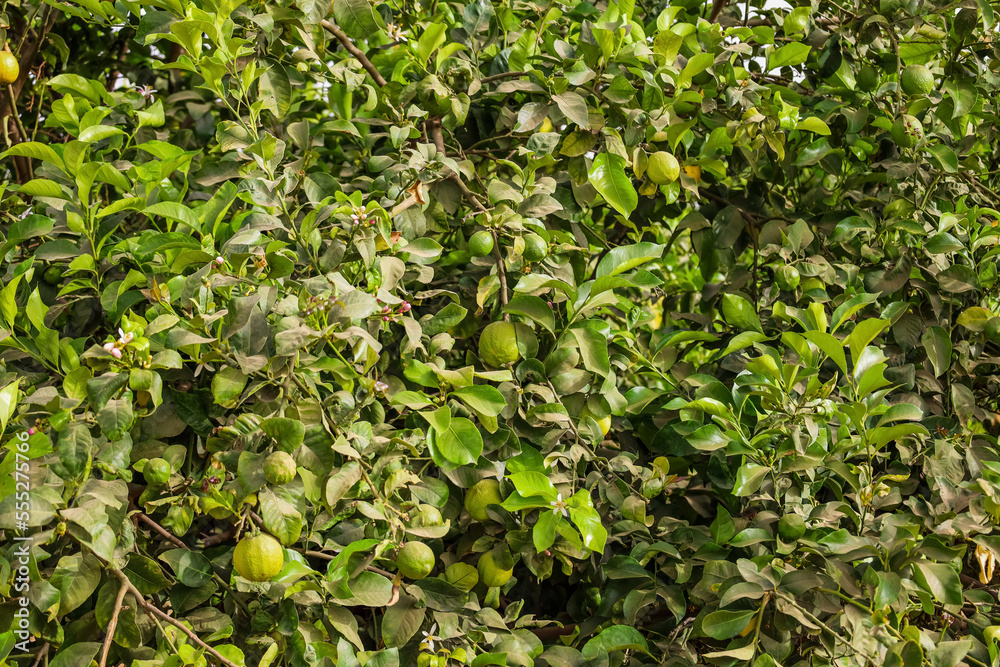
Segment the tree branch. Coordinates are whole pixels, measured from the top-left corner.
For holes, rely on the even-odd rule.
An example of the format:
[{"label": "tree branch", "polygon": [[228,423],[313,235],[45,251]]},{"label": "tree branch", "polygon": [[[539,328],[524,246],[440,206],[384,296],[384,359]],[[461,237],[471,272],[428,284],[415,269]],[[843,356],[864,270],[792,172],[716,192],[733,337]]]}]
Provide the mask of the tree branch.
[{"label": "tree branch", "polygon": [[141,520],[162,536],[179,548],[188,549],[190,548],[176,537],[145,514],[141,512],[138,515],[139,519]]},{"label": "tree branch", "polygon": [[114,633],[115,633],[119,615],[125,595],[129,591],[125,585],[121,585],[117,595],[112,616],[106,629],[106,634],[99,663],[99,667],[105,667],[108,654]]},{"label": "tree branch", "polygon": [[353,44],[350,39],[339,27],[327,20],[322,20],[321,25],[324,29],[338,39],[347,51],[358,60],[376,83],[380,86],[385,86],[387,83],[377,69],[362,51]]},{"label": "tree branch", "polygon": [[116,575],[126,589],[136,598],[137,604],[154,616],[168,622],[181,630],[194,642],[205,649],[209,653],[219,662],[227,667],[239,667],[219,653],[212,647],[199,638],[192,630],[145,599],[124,573],[117,569],[109,570]]},{"label": "tree branch", "polygon": [[515,71],[513,72],[506,72],[482,78],[480,81],[481,84],[485,84],[509,78],[516,78],[530,74],[526,71]]}]

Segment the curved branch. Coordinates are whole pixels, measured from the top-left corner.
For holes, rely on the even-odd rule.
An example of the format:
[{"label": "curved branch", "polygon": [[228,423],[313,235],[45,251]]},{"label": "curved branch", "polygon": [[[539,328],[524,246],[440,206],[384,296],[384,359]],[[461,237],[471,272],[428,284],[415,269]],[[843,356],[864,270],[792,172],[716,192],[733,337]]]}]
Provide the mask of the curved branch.
[{"label": "curved branch", "polygon": [[338,39],[347,51],[358,60],[376,83],[380,86],[385,86],[387,82],[372,63],[362,51],[356,47],[350,39],[339,27],[327,20],[322,20],[321,25],[325,30]]},{"label": "curved branch", "polygon": [[227,667],[239,667],[231,662],[202,640],[189,628],[173,617],[167,614],[145,599],[124,573],[117,569],[109,569],[122,583],[135,598],[138,605],[148,612],[160,619],[168,622],[181,630],[194,642],[205,649],[209,653],[221,664]]}]

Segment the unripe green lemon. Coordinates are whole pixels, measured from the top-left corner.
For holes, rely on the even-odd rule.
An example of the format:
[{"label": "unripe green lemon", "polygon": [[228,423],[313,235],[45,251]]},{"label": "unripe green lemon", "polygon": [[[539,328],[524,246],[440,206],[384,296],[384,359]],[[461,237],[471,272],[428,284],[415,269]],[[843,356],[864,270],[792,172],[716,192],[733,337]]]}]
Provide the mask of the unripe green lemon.
[{"label": "unripe green lemon", "polygon": [[657,185],[664,185],[673,182],[679,177],[680,169],[680,165],[673,155],[665,151],[658,151],[649,156],[647,164],[646,173],[650,180]]},{"label": "unripe green lemon", "polygon": [[154,486],[162,486],[168,482],[171,472],[171,467],[169,463],[161,458],[154,458],[147,461],[143,473],[144,477],[149,485]]},{"label": "unripe green lemon", "polygon": [[776,283],[781,290],[788,291],[796,289],[800,283],[800,274],[794,266],[785,265],[778,268],[775,272],[775,277]]},{"label": "unripe green lemon", "polygon": [[277,451],[269,455],[265,461],[264,466],[265,476],[269,484],[278,485],[286,484],[294,479],[296,474],[296,466],[294,458],[289,454],[283,451]]},{"label": "unripe green lemon", "polygon": [[880,81],[880,77],[877,71],[872,66],[864,66],[858,73],[856,79],[858,89],[867,92],[872,92],[876,90]]},{"label": "unripe green lemon", "polygon": [[899,147],[908,148],[915,146],[923,137],[923,130],[922,125],[918,119],[913,116],[904,114],[896,119],[893,124],[891,130],[891,135],[893,140]]},{"label": "unripe green lemon", "polygon": [[781,517],[778,524],[778,533],[782,540],[786,542],[792,542],[797,540],[804,535],[806,528],[805,521],[801,516],[793,514],[788,514]]},{"label": "unripe green lemon", "polygon": [[525,245],[523,256],[528,262],[538,262],[545,258],[547,254],[547,243],[542,237],[536,234],[530,233],[523,237]]},{"label": "unripe green lemon", "polygon": [[466,492],[464,503],[465,508],[473,519],[477,521],[485,521],[489,519],[486,509],[488,505],[499,505],[504,501],[500,491],[500,483],[495,479],[484,479],[477,483]]},{"label": "unripe green lemon", "polygon": [[479,338],[479,356],[488,365],[498,368],[515,362],[521,357],[517,344],[517,336],[514,324],[502,321],[491,323],[484,328]]},{"label": "unripe green lemon", "polygon": [[425,578],[434,569],[435,557],[432,548],[421,542],[407,542],[397,551],[396,564],[398,569],[405,577],[416,580]]},{"label": "unripe green lemon", "polygon": [[928,93],[933,89],[935,81],[933,75],[928,68],[923,65],[909,65],[903,69],[900,78],[900,85],[903,93],[909,96],[924,95]]},{"label": "unripe green lemon", "polygon": [[514,569],[501,569],[497,564],[492,551],[488,551],[482,555],[477,566],[480,580],[490,587],[500,587],[507,583],[510,579]]},{"label": "unripe green lemon", "polygon": [[60,283],[62,279],[62,271],[59,267],[53,266],[49,266],[43,274],[43,280],[50,285],[56,285]]},{"label": "unripe green lemon", "polygon": [[239,575],[247,580],[260,582],[273,579],[284,568],[284,550],[280,543],[270,535],[260,534],[252,537],[246,537],[240,541],[235,550],[233,558],[233,565]]},{"label": "unripe green lemon", "polygon": [[488,255],[493,251],[494,245],[494,240],[492,234],[486,230],[481,230],[472,235],[468,243],[469,250],[473,256],[480,257]]},{"label": "unripe green lemon", "polygon": [[415,527],[432,526],[437,526],[443,524],[443,518],[440,512],[436,507],[427,504],[423,504],[409,511],[411,525]]}]

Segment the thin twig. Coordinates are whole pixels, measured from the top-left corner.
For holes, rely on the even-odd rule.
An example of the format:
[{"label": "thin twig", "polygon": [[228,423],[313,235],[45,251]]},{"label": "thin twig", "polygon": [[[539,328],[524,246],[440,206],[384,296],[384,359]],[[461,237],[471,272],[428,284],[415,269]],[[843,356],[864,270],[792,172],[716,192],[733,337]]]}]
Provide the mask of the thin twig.
[{"label": "thin twig", "polygon": [[189,549],[189,547],[176,537],[144,513],[140,512],[138,515],[141,520],[162,536],[180,548]]},{"label": "thin twig", "polygon": [[347,51],[358,60],[379,86],[385,86],[387,83],[378,70],[361,50],[356,47],[350,39],[339,27],[327,20],[322,20],[321,25],[324,29],[338,39]]},{"label": "thin twig", "polygon": [[32,667],[37,667],[41,662],[43,658],[47,653],[50,647],[50,643],[45,643],[37,655],[33,663],[32,662]]},{"label": "thin twig", "polygon": [[106,634],[99,663],[99,667],[105,667],[107,658],[112,640],[115,633],[119,615],[125,595],[129,591],[125,585],[121,585],[117,595],[112,616],[106,629]]},{"label": "thin twig", "polygon": [[515,71],[513,72],[507,72],[485,77],[480,80],[481,85],[509,78],[515,78],[528,75],[530,73],[526,71]]},{"label": "thin twig", "polygon": [[234,663],[225,658],[212,647],[199,638],[193,631],[176,619],[170,616],[145,599],[124,573],[117,569],[112,568],[111,572],[117,576],[122,583],[133,595],[139,605],[154,616],[166,621],[183,631],[191,640],[202,647],[218,661],[228,667],[238,667]]},{"label": "thin twig", "polygon": [[[562,401],[560,397],[554,388],[550,380],[546,380],[547,385],[552,392],[554,397],[557,402],[565,408],[565,406]],[[575,425],[571,418],[569,421],[570,428],[578,441],[583,441]]]}]

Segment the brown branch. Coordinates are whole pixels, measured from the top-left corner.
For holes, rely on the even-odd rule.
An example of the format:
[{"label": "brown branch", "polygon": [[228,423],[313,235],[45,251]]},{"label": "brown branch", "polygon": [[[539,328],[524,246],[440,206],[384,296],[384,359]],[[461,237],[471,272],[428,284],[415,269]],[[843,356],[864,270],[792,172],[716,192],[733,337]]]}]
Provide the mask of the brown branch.
[{"label": "brown branch", "polygon": [[38,653],[33,663],[32,662],[32,667],[37,667],[41,662],[43,658],[47,653],[50,647],[50,643],[45,643]]},{"label": "brown branch", "polygon": [[117,576],[122,583],[136,599],[137,603],[144,609],[153,615],[173,625],[181,630],[193,641],[202,647],[224,666],[231,667],[238,667],[234,663],[225,658],[212,647],[199,638],[192,630],[145,599],[124,573],[117,569],[112,568],[111,572]]},{"label": "brown branch", "polygon": [[515,71],[511,72],[507,72],[485,77],[480,80],[480,84],[485,84],[500,80],[511,78],[515,78],[528,75],[530,73],[526,71]]},{"label": "brown branch", "polygon": [[[493,237],[493,256],[497,267],[500,286],[500,299],[502,307],[506,307],[508,302],[506,274],[500,249],[500,244],[495,230],[490,230]],[[485,213],[487,210],[456,172],[451,172],[448,176],[457,186],[465,198],[478,213]],[[427,123],[428,134],[440,153],[445,154],[446,150],[444,143],[442,129],[439,118],[432,118]],[[503,317],[504,321],[509,321],[509,314],[504,312]]]},{"label": "brown branch", "polygon": [[189,549],[189,547],[176,537],[145,514],[141,512],[138,515],[140,519],[162,536],[180,548]]},{"label": "brown branch", "polygon": [[119,615],[125,595],[128,591],[125,585],[121,585],[117,595],[112,616],[106,629],[106,634],[99,663],[99,667],[105,667],[108,654],[113,637],[115,633]]},{"label": "brown branch", "polygon": [[350,39],[339,27],[327,20],[322,20],[321,25],[324,29],[338,39],[347,51],[358,60],[376,83],[380,86],[385,86],[387,83],[378,70],[361,50],[356,47]]}]

